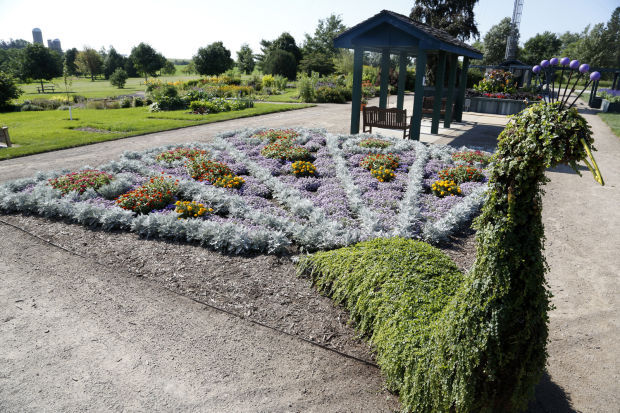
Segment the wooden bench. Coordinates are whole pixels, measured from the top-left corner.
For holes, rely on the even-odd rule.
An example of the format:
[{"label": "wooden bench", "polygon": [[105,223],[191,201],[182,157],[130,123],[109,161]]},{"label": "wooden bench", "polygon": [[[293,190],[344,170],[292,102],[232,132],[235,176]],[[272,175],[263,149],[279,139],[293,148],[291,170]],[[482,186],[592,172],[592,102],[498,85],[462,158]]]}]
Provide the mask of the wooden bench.
[{"label": "wooden bench", "polygon": [[49,92],[53,93],[55,91],[55,87],[52,85],[45,85],[41,86],[37,86],[37,89],[38,93],[45,93]]},{"label": "wooden bench", "polygon": [[388,109],[384,109],[374,106],[369,107],[364,107],[363,112],[363,132],[367,132],[372,133],[372,128],[374,127],[378,128],[403,130],[403,138],[407,138],[409,135],[410,124],[408,122],[407,114],[405,109],[392,108]]},{"label": "wooden bench", "polygon": [[[434,110],[434,96],[423,96],[422,111],[423,115],[432,115]],[[441,103],[440,116],[445,116],[447,102],[447,98],[442,98]],[[454,102],[452,105],[452,113],[454,113]]]}]

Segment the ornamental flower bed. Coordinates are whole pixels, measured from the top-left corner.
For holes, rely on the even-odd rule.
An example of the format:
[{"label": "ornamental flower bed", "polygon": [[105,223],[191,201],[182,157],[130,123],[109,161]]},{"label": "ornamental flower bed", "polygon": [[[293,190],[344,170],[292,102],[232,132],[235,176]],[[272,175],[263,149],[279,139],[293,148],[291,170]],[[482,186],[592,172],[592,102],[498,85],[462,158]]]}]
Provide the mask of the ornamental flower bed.
[{"label": "ornamental flower bed", "polygon": [[[125,152],[120,159],[101,166],[100,171],[109,177],[107,183],[81,191],[81,187],[64,192],[50,183],[66,175],[68,171],[40,173],[33,178],[15,181],[0,186],[0,211],[32,213],[63,218],[86,225],[133,231],[142,236],[183,240],[228,253],[268,252],[275,253],[294,247],[304,251],[331,249],[374,238],[396,236],[426,240],[435,243],[444,241],[477,214],[486,190],[485,170],[481,182],[466,182],[460,185],[461,196],[441,198],[433,194],[431,186],[440,179],[440,171],[463,164],[460,156],[453,160],[454,149],[443,146],[427,146],[419,142],[378,136],[370,138],[390,142],[387,148],[359,145],[366,137],[330,135],[320,130],[259,130],[238,131],[222,134],[211,142],[159,147],[140,152]],[[286,156],[268,157],[270,145],[280,142],[305,154],[312,163]],[[89,174],[92,169],[87,167],[77,174]],[[178,219],[182,209],[185,219]],[[479,152],[478,157],[490,157]]]},{"label": "ornamental flower bed", "polygon": [[70,173],[50,180],[49,183],[53,188],[60,190],[62,194],[67,194],[72,191],[76,191],[82,193],[88,189],[88,188],[97,189],[106,184],[108,184],[113,177],[111,175],[101,171],[91,169],[87,169],[79,172]]}]

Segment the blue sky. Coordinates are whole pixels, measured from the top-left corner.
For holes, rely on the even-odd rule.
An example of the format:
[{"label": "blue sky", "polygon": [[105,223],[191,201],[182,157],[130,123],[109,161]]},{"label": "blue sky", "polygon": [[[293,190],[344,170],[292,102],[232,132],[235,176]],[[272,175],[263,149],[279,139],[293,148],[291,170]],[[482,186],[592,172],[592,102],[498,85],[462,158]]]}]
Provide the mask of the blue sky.
[{"label": "blue sky", "polygon": [[[274,39],[285,31],[289,31],[300,45],[306,32],[312,34],[319,20],[333,13],[340,15],[347,26],[352,26],[379,12],[383,8],[408,15],[414,1],[401,0],[380,2],[368,0],[343,1],[325,0],[300,1],[296,0],[203,0],[162,1],[107,0],[99,2],[79,0],[0,0],[0,39],[21,38],[32,41],[31,29],[38,26],[42,31],[44,39],[60,38],[63,49],[74,47],[80,49],[86,45],[98,49],[112,45],[121,53],[128,54],[133,46],[145,41],[169,58],[190,58],[199,47],[221,40],[234,54],[242,43],[247,43],[258,53],[260,39]],[[581,32],[586,25],[607,22],[614,8],[620,5],[619,0],[525,0],[521,28],[521,41],[546,30],[559,33],[567,31]],[[475,9],[477,25],[482,35],[503,18],[512,16],[513,0],[480,0]]]}]

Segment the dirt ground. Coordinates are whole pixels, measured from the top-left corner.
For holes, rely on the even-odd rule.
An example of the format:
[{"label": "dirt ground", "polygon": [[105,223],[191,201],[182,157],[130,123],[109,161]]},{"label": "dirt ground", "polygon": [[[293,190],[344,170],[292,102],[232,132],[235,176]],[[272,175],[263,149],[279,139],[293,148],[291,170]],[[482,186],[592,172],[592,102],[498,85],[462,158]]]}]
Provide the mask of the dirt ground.
[{"label": "dirt ground", "polygon": [[[393,411],[399,407],[394,396],[385,391],[380,371],[373,365],[372,352],[347,323],[346,313],[318,294],[306,279],[295,277],[293,265],[287,257],[262,256],[242,257],[226,256],[190,245],[140,239],[133,234],[104,232],[35,217],[0,215],[0,219],[34,235],[0,222],[0,411],[84,411],[84,405],[93,411],[326,411]],[[620,141],[597,116],[585,113],[596,137],[596,157],[607,183],[604,188],[597,185],[586,170],[582,179],[566,168],[550,171],[543,216],[547,234],[546,255],[550,268],[548,279],[556,308],[550,314],[549,366],[530,406],[529,412],[620,412],[619,324],[620,222]],[[92,159],[99,146],[94,146],[0,162],[1,178],[27,176],[35,169],[58,169]],[[474,115],[457,139],[446,132],[437,142],[491,147],[504,119]],[[465,233],[447,253],[464,269],[472,264],[475,246],[471,233]],[[138,149],[184,139],[192,131],[162,133],[156,142],[135,137],[124,141],[128,149]],[[105,142],[101,162],[124,149]],[[291,116],[291,126],[303,125],[303,110],[277,116]],[[320,126],[319,108],[309,108],[307,121]],[[287,118],[271,119],[280,127]],[[210,127],[221,130],[225,124]]]}]

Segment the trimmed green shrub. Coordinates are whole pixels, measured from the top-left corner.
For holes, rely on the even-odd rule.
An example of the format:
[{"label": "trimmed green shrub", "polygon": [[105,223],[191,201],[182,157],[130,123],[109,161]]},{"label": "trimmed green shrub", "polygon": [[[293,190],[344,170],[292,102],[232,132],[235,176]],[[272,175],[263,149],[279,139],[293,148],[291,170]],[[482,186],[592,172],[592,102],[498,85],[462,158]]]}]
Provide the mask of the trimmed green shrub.
[{"label": "trimmed green shrub", "polygon": [[426,355],[432,353],[435,344],[432,339],[437,329],[443,327],[439,324],[444,309],[452,299],[463,280],[463,276],[451,259],[436,248],[422,242],[403,238],[374,239],[353,246],[325,252],[319,252],[301,259],[298,268],[299,273],[309,275],[319,290],[329,295],[337,302],[345,306],[359,330],[370,337],[371,344],[376,348],[377,361],[385,375],[390,389],[399,392],[405,409],[415,410],[407,402],[410,396],[405,392],[424,391],[424,383],[416,382],[421,387],[407,388],[406,383],[412,384],[418,380],[421,371],[432,370],[433,366],[428,364]]},{"label": "trimmed green shrub", "polygon": [[24,91],[18,87],[15,79],[10,75],[4,72],[0,72],[0,111],[8,107],[12,99],[17,99]]},{"label": "trimmed green shrub", "polygon": [[127,73],[123,68],[119,67],[110,75],[109,79],[111,84],[116,87],[121,89],[125,87],[124,86],[128,78],[128,74]]}]

